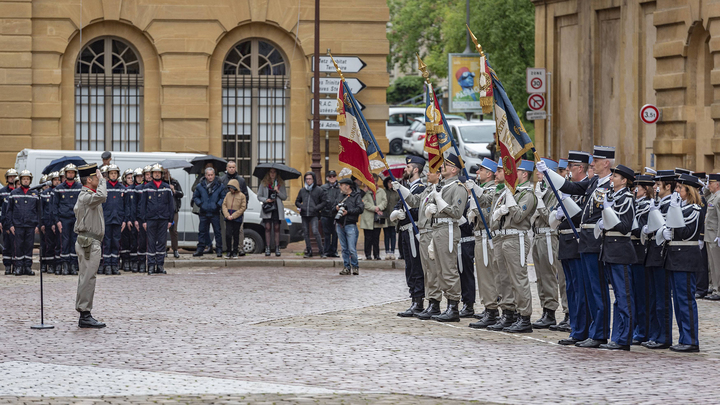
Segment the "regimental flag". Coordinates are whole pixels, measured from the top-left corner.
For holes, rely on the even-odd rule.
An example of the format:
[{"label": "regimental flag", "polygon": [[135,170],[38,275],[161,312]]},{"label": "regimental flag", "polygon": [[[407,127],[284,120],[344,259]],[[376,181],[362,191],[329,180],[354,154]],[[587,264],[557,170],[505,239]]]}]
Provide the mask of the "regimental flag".
[{"label": "regimental flag", "polygon": [[444,155],[445,152],[453,146],[451,139],[445,131],[444,123],[443,119],[444,115],[442,111],[440,106],[439,101],[435,94],[434,89],[431,88],[431,92],[435,111],[438,117],[435,125],[438,142],[438,146],[440,155]]},{"label": "regimental flag", "polygon": [[480,62],[482,71],[479,78],[480,92],[479,90],[480,98],[480,104],[484,114],[488,114],[492,113],[494,105],[493,88],[493,81],[491,77],[491,70],[489,66],[486,62],[486,57],[484,53],[481,53]]},{"label": "regimental flag", "polygon": [[426,85],[426,108],[425,115],[426,133],[424,147],[424,151],[428,153],[429,169],[431,173],[436,173],[443,163],[443,155],[440,150],[438,139],[438,133],[444,133],[444,129],[442,123],[442,117],[439,110],[436,107],[434,93],[430,85]]},{"label": "regimental flag", "polygon": [[345,85],[343,82],[339,89],[337,101],[338,105],[337,109],[338,113],[337,120],[339,123],[339,161],[340,165],[350,170],[355,177],[370,188],[374,194],[376,187],[371,173],[369,161],[375,158],[378,154],[377,150],[370,134],[367,130],[362,129],[365,125],[364,121],[358,110],[354,106],[351,93],[345,89]]},{"label": "regimental flag", "polygon": [[510,187],[513,194],[519,180],[517,170],[518,162],[526,152],[534,147],[532,142],[509,99],[503,86],[495,72],[491,67],[488,61],[486,61],[487,67],[491,73],[495,103],[496,135],[496,143],[500,148],[506,184]]}]

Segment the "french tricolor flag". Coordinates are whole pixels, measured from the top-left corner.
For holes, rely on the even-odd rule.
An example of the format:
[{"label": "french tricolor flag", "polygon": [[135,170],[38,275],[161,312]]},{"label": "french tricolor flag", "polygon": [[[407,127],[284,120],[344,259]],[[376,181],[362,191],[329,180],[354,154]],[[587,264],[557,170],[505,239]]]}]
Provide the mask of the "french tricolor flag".
[{"label": "french tricolor flag", "polygon": [[353,175],[375,193],[376,187],[370,169],[369,160],[378,154],[372,139],[361,129],[360,118],[360,112],[355,109],[351,98],[353,95],[345,92],[345,84],[341,83],[338,94],[338,113],[337,120],[339,123],[339,161],[340,165],[349,169]]}]

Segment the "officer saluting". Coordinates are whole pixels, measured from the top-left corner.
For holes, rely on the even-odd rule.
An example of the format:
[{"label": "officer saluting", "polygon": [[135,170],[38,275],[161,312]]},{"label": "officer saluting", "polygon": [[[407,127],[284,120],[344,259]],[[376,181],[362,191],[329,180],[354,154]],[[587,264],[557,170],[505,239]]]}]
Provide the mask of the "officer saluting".
[{"label": "officer saluting", "polygon": [[80,313],[79,328],[104,328],[105,324],[94,319],[91,314],[95,289],[96,273],[101,257],[101,244],[105,231],[104,217],[102,205],[107,198],[106,182],[95,164],[80,167],[79,172],[83,186],[73,210],[75,215],[74,231],[77,235],[75,246],[76,251],[80,252],[79,259],[79,274],[76,301],[76,310]]},{"label": "officer saluting", "polygon": [[27,170],[22,170],[20,174],[21,185],[10,193],[7,212],[9,216],[10,231],[14,236],[14,263],[15,269],[14,273],[16,276],[27,275],[33,276],[35,273],[31,270],[32,262],[32,254],[34,239],[34,233],[39,232],[40,214],[40,199],[38,190],[30,190],[30,184],[33,177],[31,172]]}]

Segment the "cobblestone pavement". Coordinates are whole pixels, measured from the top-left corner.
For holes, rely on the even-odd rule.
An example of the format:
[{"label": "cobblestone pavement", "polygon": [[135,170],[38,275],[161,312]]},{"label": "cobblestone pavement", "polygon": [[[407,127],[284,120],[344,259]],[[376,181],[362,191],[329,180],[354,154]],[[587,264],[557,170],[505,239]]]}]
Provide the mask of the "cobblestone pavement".
[{"label": "cobblestone pavement", "polygon": [[[701,353],[688,355],[634,347],[630,353],[557,346],[556,342],[567,335],[548,331],[517,335],[468,329],[468,320],[453,324],[399,318],[394,315],[408,306],[403,271],[362,269],[360,276],[337,276],[337,268],[318,269],[285,267],[174,269],[166,276],[131,275],[99,277],[93,314],[109,326],[101,330],[79,330],[73,306],[77,277],[45,277],[46,323],[55,325],[55,329],[40,331],[28,328],[39,321],[38,277],[0,277],[0,403],[8,403],[328,403],[462,403],[472,400],[488,403],[539,404],[550,403],[715,403],[720,378],[715,371],[720,354],[717,325],[720,303],[699,301]],[[535,319],[541,314],[533,284]]]}]

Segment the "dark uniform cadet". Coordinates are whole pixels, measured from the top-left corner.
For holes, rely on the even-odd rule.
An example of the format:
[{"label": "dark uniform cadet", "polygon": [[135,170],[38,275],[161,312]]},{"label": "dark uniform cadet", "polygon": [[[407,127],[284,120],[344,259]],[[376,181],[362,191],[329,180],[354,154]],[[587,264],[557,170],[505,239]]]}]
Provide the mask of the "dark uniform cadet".
[{"label": "dark uniform cadet", "polygon": [[712,173],[708,177],[708,181],[707,185],[704,189],[705,196],[707,203],[707,211],[705,219],[705,240],[709,262],[710,275],[711,281],[715,289],[714,293],[703,298],[714,301],[720,300],[720,202],[720,174]]},{"label": "dark uniform cadet", "polygon": [[140,229],[137,211],[141,195],[141,189],[144,179],[143,168],[136,168],[133,172],[134,181],[131,188],[134,204],[131,209],[131,214],[129,218],[133,225],[132,230],[132,238],[130,250],[131,270],[132,272],[136,273],[140,271],[141,255],[139,251],[139,241]]},{"label": "dark uniform cadet", "polygon": [[[631,239],[631,231],[635,222],[635,206],[634,197],[628,188],[633,186],[635,175],[633,170],[623,165],[617,165],[612,171],[612,178],[613,190],[606,192],[603,196],[603,218],[598,221],[597,228],[602,231],[602,241],[601,258],[609,281],[613,288],[615,300],[613,304],[613,320],[611,341],[606,344],[601,344],[599,348],[614,350],[629,350],[633,337],[633,329],[634,297],[632,291],[632,274],[630,266],[638,260]],[[618,219],[617,224],[605,223],[605,219]],[[611,218],[614,212],[616,218]]]},{"label": "dark uniform cadet", "polygon": [[[415,236],[413,226],[402,201],[398,202],[390,216],[391,221],[397,220],[400,240],[400,250],[404,258],[406,281],[412,301],[411,305],[406,311],[396,314],[401,317],[411,317],[422,312],[424,308],[423,298],[425,294],[423,268],[421,260],[419,240]],[[406,164],[405,173],[408,177],[410,194],[420,195],[425,189],[420,177],[426,162],[423,158],[415,156],[406,156]],[[410,208],[409,213],[417,224],[418,218],[418,208]],[[387,192],[396,192],[390,190]]]},{"label": "dark uniform cadet", "polygon": [[[38,225],[39,233],[39,255],[40,271],[47,274],[48,265],[44,255],[45,249],[44,228],[42,225],[42,200],[41,198],[40,220]],[[43,191],[44,191],[49,187],[44,184],[47,182],[47,175],[43,174],[39,181],[39,185],[34,188],[34,189],[38,190],[38,196],[41,196]]]},{"label": "dark uniform cadet", "polygon": [[[641,343],[643,347],[654,349],[666,349],[672,344],[672,306],[670,288],[670,274],[665,270],[663,253],[665,241],[646,225],[642,228],[648,239],[648,246],[645,262],[647,283],[649,287],[646,291],[650,304],[646,310],[648,318],[647,342]],[[656,188],[656,199],[651,202],[648,214],[649,220],[654,215],[652,211],[657,211],[663,216],[663,224],[668,211],[671,195],[676,186],[674,170],[659,170],[654,177]]]},{"label": "dark uniform cadet", "polygon": [[121,232],[120,249],[120,267],[122,271],[131,272],[131,254],[133,242],[133,234],[134,212],[136,207],[135,200],[133,169],[127,169],[123,172],[122,179],[122,183],[125,188],[123,195],[124,211],[124,216],[123,220],[125,225]]},{"label": "dark uniform cadet", "polygon": [[32,173],[28,170],[22,170],[19,175],[21,182],[21,186],[13,190],[9,197],[7,213],[9,216],[10,232],[14,235],[14,273],[16,276],[27,275],[33,276],[35,273],[31,270],[34,239],[34,234],[39,231],[40,218],[41,214],[39,190],[30,189],[30,184],[33,178]]},{"label": "dark uniform cadet", "polygon": [[[677,179],[679,185],[671,198],[669,211],[682,205],[682,220],[683,226],[670,228],[671,223],[666,225],[662,232],[662,238],[669,242],[665,254],[664,268],[670,273],[670,284],[672,292],[674,309],[679,332],[678,344],[670,347],[671,350],[681,352],[699,352],[698,313],[695,297],[695,284],[696,270],[701,264],[700,245],[704,227],[704,221],[701,210],[701,200],[698,191],[702,186],[694,175],[681,174]],[[671,213],[667,216],[669,223]]]},{"label": "dark uniform cadet", "polygon": [[[566,282],[565,287],[567,296],[570,330],[570,336],[559,341],[559,345],[573,345],[587,339],[590,316],[584,290],[584,273],[578,249],[578,242],[575,238],[571,225],[561,208],[558,204],[550,215],[551,226],[557,227],[558,235],[558,259],[561,263]],[[566,166],[569,180],[582,182],[588,179],[586,168],[590,161],[590,154],[579,151],[570,151],[568,157]],[[560,192],[560,196],[566,207],[571,202],[580,207],[585,206],[585,195],[570,196]],[[579,232],[582,212],[580,209],[571,219],[573,225]],[[550,326],[549,330],[561,330],[556,326]]]},{"label": "dark uniform cadet", "polygon": [[[706,298],[710,291],[709,258],[709,252],[704,247],[705,236],[704,233],[700,235],[700,240],[704,242],[700,246],[702,259],[701,266],[696,269],[696,298]],[[702,215],[703,221],[707,217],[708,206],[707,201],[701,190],[700,194]],[[699,183],[703,188],[706,183],[706,174],[703,172],[694,172],[686,171],[686,174],[690,174],[698,178]],[[676,170],[676,174],[681,174],[681,173]]]},{"label": "dark uniform cadet", "polygon": [[633,315],[634,327],[632,345],[638,345],[649,340],[648,335],[650,328],[650,317],[647,310],[654,307],[649,292],[651,288],[650,283],[649,269],[645,267],[648,245],[642,231],[648,223],[648,217],[653,196],[652,188],[654,184],[653,176],[637,174],[635,178],[636,191],[635,206],[635,221],[631,237],[637,260],[631,265],[632,279],[632,287],[634,307]]},{"label": "dark uniform cadet", "polygon": [[13,167],[5,172],[5,176],[7,185],[0,189],[0,199],[3,201],[0,209],[1,220],[0,218],[0,227],[3,233],[3,262],[5,269],[5,274],[8,275],[13,274],[14,235],[10,231],[11,221],[7,213],[9,197],[12,191],[15,189],[14,182],[17,176],[17,172]]},{"label": "dark uniform cadet", "polygon": [[151,170],[152,166],[148,165],[143,168],[143,178],[141,182],[136,182],[135,189],[137,202],[136,203],[135,217],[136,223],[134,224],[138,227],[137,246],[137,254],[139,266],[137,270],[141,273],[147,272],[148,247],[147,231],[144,226],[146,212],[142,210],[142,205],[145,185],[148,184],[151,178]]},{"label": "dark uniform cadet", "polygon": [[66,180],[54,189],[53,202],[53,213],[57,228],[60,230],[62,245],[60,257],[62,268],[62,274],[66,275],[70,274],[74,275],[78,275],[78,260],[75,248],[75,243],[78,235],[74,232],[75,218],[73,210],[82,187],[77,178],[77,167],[72,164],[68,164],[64,169]]},{"label": "dark uniform cadet", "polygon": [[164,267],[165,254],[167,250],[167,242],[168,230],[172,224],[175,210],[173,193],[168,183],[162,181],[163,169],[161,165],[156,164],[151,167],[152,180],[143,186],[139,211],[143,211],[143,228],[146,228],[147,234],[148,275],[155,273],[166,274]]},{"label": "dark uniform cadet", "polygon": [[41,272],[51,273],[55,273],[56,269],[55,251],[56,239],[55,225],[53,221],[52,212],[52,205],[53,189],[59,182],[59,173],[52,172],[45,176],[41,180],[41,184],[48,183],[48,185],[44,187],[40,193],[41,212],[40,227],[41,234],[40,237],[40,254]]},{"label": "dark uniform cadet", "polygon": [[109,275],[119,275],[119,265],[121,234],[125,227],[126,218],[125,209],[125,187],[119,179],[120,171],[117,165],[112,164],[107,167],[107,172],[108,178],[106,182],[107,198],[103,205],[103,209],[105,228],[105,232],[103,240],[103,260],[104,274]]},{"label": "dark uniform cadet", "polygon": [[457,257],[458,269],[460,274],[461,294],[461,298],[463,306],[459,313],[460,318],[470,318],[474,316],[474,306],[476,294],[476,286],[474,260],[475,240],[473,228],[475,226],[467,220],[469,201],[475,199],[469,194],[463,215],[459,221],[460,235],[461,237],[457,247]]},{"label": "dark uniform cadet", "polygon": [[594,229],[602,214],[602,195],[610,190],[612,186],[610,180],[611,174],[608,160],[614,159],[615,151],[613,147],[595,146],[593,154],[594,176],[578,182],[564,182],[559,189],[564,193],[575,195],[584,195],[586,199],[582,214],[579,232],[580,236],[578,247],[583,270],[584,295],[580,300],[585,299],[588,303],[591,319],[588,331],[588,338],[581,342],[577,342],[575,346],[595,348],[605,343],[610,336],[610,312],[608,280],[603,267],[599,265],[600,261],[601,240],[594,238]]}]

